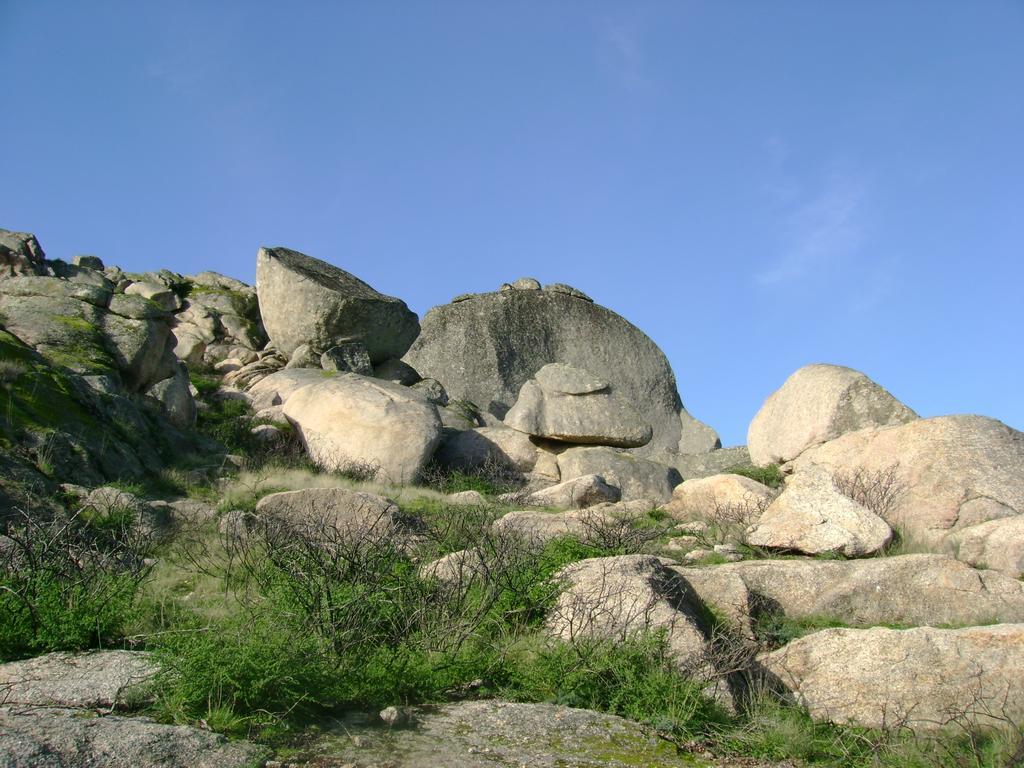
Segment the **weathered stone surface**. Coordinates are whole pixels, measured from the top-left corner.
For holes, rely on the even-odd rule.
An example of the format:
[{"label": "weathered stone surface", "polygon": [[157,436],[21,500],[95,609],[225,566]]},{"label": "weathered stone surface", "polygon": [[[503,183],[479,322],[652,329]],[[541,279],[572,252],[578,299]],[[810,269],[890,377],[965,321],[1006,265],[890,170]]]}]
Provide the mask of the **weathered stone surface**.
[{"label": "weathered stone surface", "polygon": [[959,559],[976,567],[993,569],[1014,578],[1020,578],[1024,573],[1024,514],[1018,514],[1013,516],[997,519],[962,529],[952,539]]},{"label": "weathered stone surface", "polygon": [[176,370],[177,360],[173,352],[174,341],[167,323],[157,320],[139,320],[129,319],[113,314],[107,314],[102,319],[102,329],[104,341],[127,387],[133,391],[144,391],[157,382],[172,376]]},{"label": "weathered stone surface", "polygon": [[112,286],[105,284],[97,285],[73,281],[57,277],[28,275],[10,277],[4,280],[1,292],[11,297],[35,297],[55,299],[75,299],[102,308],[106,308],[112,298]]},{"label": "weathered stone surface", "polygon": [[373,377],[378,378],[407,386],[414,384],[421,380],[419,373],[413,368],[399,359],[391,358],[374,366]]},{"label": "weathered stone surface", "polygon": [[921,419],[901,426],[864,430],[846,435],[806,452],[793,465],[797,474],[816,464],[836,474],[848,474],[860,471],[870,476],[893,471],[902,489],[885,515],[888,522],[899,529],[902,537],[939,548],[948,534],[979,523],[1024,512],[1024,434],[996,420],[980,416],[958,415]]},{"label": "weathered stone surface", "polygon": [[542,544],[557,538],[572,537],[586,543],[592,542],[597,528],[608,523],[612,519],[609,514],[594,507],[559,512],[525,511],[513,511],[508,513],[494,523],[494,530],[503,533],[513,533],[531,542]]},{"label": "weathered stone surface", "polygon": [[365,346],[373,363],[402,356],[420,331],[416,316],[401,300],[380,293],[351,274],[324,262],[285,248],[260,248],[257,257],[257,292],[264,326],[277,348],[287,355],[304,343],[322,351],[346,342],[360,342]]},{"label": "weathered stone surface", "polygon": [[657,737],[649,728],[615,716],[552,704],[514,703],[494,699],[457,702],[415,710],[416,728],[395,731],[352,719],[339,724],[323,742],[316,744],[308,757],[326,758],[331,765],[384,766],[391,768],[431,768],[443,766],[466,768],[619,768],[642,766],[649,768],[693,768],[693,757],[679,754],[674,745]]},{"label": "weathered stone surface", "polygon": [[722,447],[719,435],[712,427],[698,420],[684,410],[680,413],[681,429],[681,435],[677,450],[679,454],[707,454]]},{"label": "weathered stone surface", "polygon": [[340,488],[312,488],[271,494],[261,499],[256,508],[256,517],[263,525],[284,526],[285,531],[293,530],[314,540],[321,539],[328,543],[347,541],[386,541],[413,534],[417,527],[413,519],[403,514],[396,503],[384,496]]},{"label": "weathered stone surface", "polygon": [[124,293],[128,295],[137,295],[155,304],[164,311],[171,312],[181,308],[181,300],[172,290],[162,283],[157,283],[145,281],[139,281],[126,287]]},{"label": "weathered stone surface", "polygon": [[[561,293],[590,302],[594,302],[592,298],[582,291],[567,284],[563,283],[551,283],[543,287],[543,290],[552,292]],[[470,294],[467,296],[471,297],[475,294]]]},{"label": "weathered stone surface", "polygon": [[682,480],[675,469],[620,450],[604,447],[579,447],[566,450],[557,455],[561,478],[571,478],[592,474],[600,475],[607,483],[621,489],[621,500],[628,501],[640,499],[649,499],[657,503],[663,503],[671,499],[673,490]]},{"label": "weathered stone surface", "polygon": [[2,707],[0,711],[0,750],[5,766],[43,768],[88,768],[95,765],[110,768],[247,768],[262,764],[269,754],[266,748],[241,741],[229,742],[225,737],[195,728],[159,724],[149,719],[112,716],[85,718],[66,711],[45,710]]},{"label": "weathered stone surface", "polygon": [[709,477],[687,480],[674,488],[671,500],[661,508],[679,520],[715,520],[724,515],[732,518],[741,516],[752,524],[776,495],[775,491],[759,482],[740,475],[730,474],[717,474]]},{"label": "weathered stone surface", "polygon": [[701,598],[716,608],[733,608],[732,602],[722,607],[720,598],[735,591],[728,585],[738,577],[750,592],[750,601],[744,608],[748,616],[759,613],[778,613],[792,619],[829,618],[854,626],[895,625],[977,625],[998,622],[1024,622],[1024,584],[995,571],[974,569],[945,555],[916,554],[859,560],[758,560],[701,568],[678,568],[677,572],[697,587]]},{"label": "weathered stone surface", "polygon": [[927,627],[904,630],[884,629],[826,629],[801,638],[759,659],[768,673],[775,676],[797,704],[807,708],[813,719],[875,727],[903,724],[920,731],[934,730],[959,716],[968,722],[994,724],[991,715],[1004,716],[1017,723],[1024,717],[1024,624],[1006,624],[953,630]]},{"label": "weathered stone surface", "polygon": [[533,471],[538,459],[538,448],[526,434],[500,425],[500,427],[484,427],[462,430],[446,436],[435,457],[442,466],[464,470],[474,470],[491,463],[507,467],[523,474]]},{"label": "weathered stone surface", "polygon": [[421,578],[435,580],[451,586],[466,588],[487,574],[488,566],[480,550],[473,548],[450,553],[422,566],[419,572]]},{"label": "weathered stone surface", "polygon": [[796,458],[806,449],[860,429],[901,424],[915,420],[917,415],[865,375],[852,369],[833,365],[816,364],[803,367],[790,376],[779,390],[770,395],[751,422],[748,433],[748,446],[752,461],[758,465],[786,462]]},{"label": "weathered stone surface", "polygon": [[93,255],[86,255],[76,255],[72,257],[72,263],[74,266],[78,266],[99,271],[103,271],[105,268],[103,261],[100,257]]},{"label": "weathered stone surface", "polygon": [[374,371],[369,355],[364,345],[360,343],[347,343],[332,347],[324,352],[320,357],[320,365],[325,370],[333,370],[356,373],[363,375],[372,376]]},{"label": "weathered stone surface", "polygon": [[377,379],[351,374],[341,374],[316,384],[298,389],[284,404],[284,414],[296,426],[310,456],[321,467],[336,470],[358,466],[376,469],[377,479],[399,484],[415,482],[440,442],[443,427],[436,407],[411,393],[407,388]]},{"label": "weathered stone surface", "polygon": [[685,480],[720,474],[739,466],[751,465],[749,454],[745,445],[727,448],[716,449],[706,453],[652,453],[646,457],[666,466],[675,468]]},{"label": "weathered stone surface", "polygon": [[321,354],[309,344],[301,344],[292,351],[286,366],[287,369],[322,369]]},{"label": "weathered stone surface", "polygon": [[609,390],[632,405],[655,431],[651,441],[637,452],[678,451],[681,434],[680,412],[682,408],[672,370],[660,349],[641,331],[610,310],[564,293],[548,290],[515,290],[477,295],[456,303],[433,308],[424,318],[422,331],[404,359],[423,375],[439,379],[453,398],[475,402],[482,409],[503,418],[518,396],[522,386],[546,364],[560,362],[583,369],[610,384]]},{"label": "weathered stone surface", "polygon": [[767,508],[745,535],[746,543],[752,546],[793,551],[809,554],[840,553],[847,557],[861,557],[878,552],[890,542],[893,532],[887,522],[863,505],[839,492],[830,474],[823,471],[808,471],[791,478],[780,495]]},{"label": "weathered stone surface", "polygon": [[446,495],[446,503],[464,506],[483,506],[489,503],[486,497],[478,491],[472,490],[467,490]]},{"label": "weathered stone surface", "polygon": [[527,434],[568,443],[639,447],[649,442],[653,433],[650,425],[644,423],[641,415],[624,399],[609,391],[603,381],[586,371],[563,364],[552,364],[540,369],[536,379],[526,382],[521,389],[517,401],[504,417],[505,424]]},{"label": "weathered stone surface", "polygon": [[197,415],[196,403],[191,393],[189,376],[187,367],[182,363],[177,363],[174,375],[155,384],[148,390],[148,394],[157,399],[163,406],[170,421],[181,429],[190,429],[195,426]]},{"label": "weathered stone surface", "polygon": [[45,255],[35,236],[29,233],[16,232],[0,229],[0,279],[11,276],[24,275],[45,275]]},{"label": "weathered stone surface", "polygon": [[409,387],[410,391],[423,399],[440,407],[448,406],[449,401],[449,397],[442,384],[435,379],[429,378],[425,378]]},{"label": "weathered stone surface", "polygon": [[552,486],[535,491],[525,496],[517,493],[502,495],[501,499],[529,506],[551,507],[564,509],[583,508],[606,502],[620,501],[621,494],[618,488],[608,485],[601,476],[593,475],[584,475]]},{"label": "weathered stone surface", "polygon": [[138,705],[145,696],[144,686],[156,674],[157,668],[146,653],[115,650],[80,653],[51,653],[25,660],[0,664],[0,704],[39,707],[52,707],[90,709],[112,709],[128,705]]},{"label": "weathered stone surface", "polygon": [[296,392],[306,386],[321,383],[337,375],[333,372],[327,372],[317,369],[286,369],[270,373],[251,386],[248,391],[254,409],[259,410],[270,407],[282,405]]},{"label": "weathered stone surface", "polygon": [[547,630],[553,636],[565,641],[590,637],[623,640],[640,632],[665,630],[670,650],[682,667],[702,665],[707,640],[696,614],[688,603],[685,588],[678,576],[655,557],[648,555],[627,555],[586,559],[570,565],[555,575],[565,586],[547,620]]}]

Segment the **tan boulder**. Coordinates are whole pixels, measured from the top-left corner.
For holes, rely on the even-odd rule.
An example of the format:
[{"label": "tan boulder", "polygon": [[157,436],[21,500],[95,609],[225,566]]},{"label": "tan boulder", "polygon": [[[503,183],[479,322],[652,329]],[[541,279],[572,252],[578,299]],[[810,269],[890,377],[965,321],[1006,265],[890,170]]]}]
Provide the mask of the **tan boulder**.
[{"label": "tan boulder", "polygon": [[1019,514],[1014,516],[997,519],[962,529],[954,536],[953,541],[959,559],[976,567],[993,569],[1016,579],[1024,575],[1024,515]]},{"label": "tan boulder", "polygon": [[904,630],[882,629],[828,629],[808,635],[760,658],[764,670],[777,679],[796,704],[806,707],[813,719],[873,728],[906,726],[919,731],[935,730],[951,723],[1000,725],[1024,720],[1024,623],[959,629],[916,628]]},{"label": "tan boulder", "polygon": [[797,474],[816,464],[837,476],[849,476],[859,473],[868,480],[894,472],[899,489],[888,509],[879,513],[906,538],[939,548],[950,533],[987,521],[1024,512],[1024,434],[990,418],[970,414],[922,419],[898,426],[854,432],[808,451],[792,464]]},{"label": "tan boulder", "polygon": [[863,428],[902,424],[916,419],[917,415],[865,375],[852,369],[835,365],[815,364],[800,368],[788,378],[781,388],[769,396],[750,424],[748,432],[748,447],[752,461],[760,466],[792,460],[811,447]]},{"label": "tan boulder", "polygon": [[284,404],[284,414],[296,427],[311,458],[320,466],[329,470],[342,470],[354,466],[375,469],[377,479],[398,484],[415,482],[441,440],[442,426],[436,407],[400,385],[354,374],[342,374],[316,384],[300,388]]},{"label": "tan boulder", "polygon": [[735,612],[735,579],[739,579],[749,591],[750,603],[745,606],[747,617],[762,612],[777,613],[791,619],[825,618],[860,627],[879,625],[978,625],[999,622],[1024,622],[1024,583],[992,570],[977,570],[944,554],[912,554],[899,556],[848,561],[783,559],[754,560],[708,567],[673,569],[694,586],[703,600],[716,609]]},{"label": "tan boulder", "polygon": [[770,549],[789,550],[809,554],[839,553],[847,557],[861,557],[878,552],[891,541],[893,533],[887,522],[860,503],[839,492],[829,474],[822,471],[810,471],[796,475],[788,481],[782,493],[769,505],[760,518],[746,533],[745,540],[748,545]]},{"label": "tan boulder", "polygon": [[548,487],[537,490],[525,495],[518,493],[506,494],[499,498],[504,501],[519,503],[526,506],[552,507],[562,509],[583,508],[606,502],[614,502],[620,499],[619,489],[606,483],[604,479],[597,475],[585,475]]},{"label": "tan boulder", "polygon": [[569,565],[555,576],[565,585],[547,620],[547,633],[564,641],[593,638],[621,641],[641,633],[660,630],[666,632],[669,648],[683,668],[699,669],[704,666],[707,638],[696,614],[687,604],[685,584],[656,557],[645,555],[620,556],[587,559]]},{"label": "tan boulder", "polygon": [[311,488],[270,494],[261,499],[256,508],[256,521],[269,528],[272,534],[288,537],[294,533],[329,544],[359,541],[396,541],[415,534],[420,527],[414,519],[403,514],[395,502],[383,496],[339,487],[329,488]]},{"label": "tan boulder", "polygon": [[708,477],[687,480],[674,488],[671,500],[661,508],[679,520],[716,520],[724,515],[730,518],[741,517],[749,523],[755,522],[777,493],[763,484],[744,476],[732,474],[718,474]]}]

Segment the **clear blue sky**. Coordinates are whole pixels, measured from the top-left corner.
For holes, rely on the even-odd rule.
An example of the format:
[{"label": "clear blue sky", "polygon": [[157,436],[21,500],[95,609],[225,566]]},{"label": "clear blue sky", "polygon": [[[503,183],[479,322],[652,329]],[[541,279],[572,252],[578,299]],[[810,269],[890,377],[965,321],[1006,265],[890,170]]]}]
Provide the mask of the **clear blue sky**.
[{"label": "clear blue sky", "polygon": [[252,282],[258,245],[285,245],[335,263],[422,313],[464,291],[487,290],[520,276],[572,283],[641,327],[667,352],[687,408],[720,431],[726,444],[744,443],[748,423],[767,395],[801,364],[831,361],[863,370],[921,414],[983,412],[1024,430],[1024,2],[845,2],[73,2],[0,0],[2,120],[0,124],[0,227],[35,232],[51,258],[91,252],[128,269],[218,270]]}]

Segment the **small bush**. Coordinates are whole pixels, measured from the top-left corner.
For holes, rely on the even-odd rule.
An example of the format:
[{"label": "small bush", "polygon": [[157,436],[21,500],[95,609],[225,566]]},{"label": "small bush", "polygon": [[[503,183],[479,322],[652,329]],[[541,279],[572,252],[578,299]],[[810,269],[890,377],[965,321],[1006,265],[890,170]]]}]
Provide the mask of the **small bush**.
[{"label": "small bush", "polygon": [[739,475],[750,478],[771,488],[780,488],[784,482],[784,478],[780,470],[779,465],[772,464],[762,467],[751,465],[738,465],[725,470],[727,473]]}]

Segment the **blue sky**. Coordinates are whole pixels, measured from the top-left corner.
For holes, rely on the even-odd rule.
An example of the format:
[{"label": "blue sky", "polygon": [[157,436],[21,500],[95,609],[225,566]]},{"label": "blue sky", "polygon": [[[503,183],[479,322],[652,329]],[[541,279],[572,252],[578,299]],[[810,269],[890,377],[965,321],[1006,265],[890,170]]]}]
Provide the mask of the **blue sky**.
[{"label": "blue sky", "polygon": [[35,232],[51,258],[91,252],[128,269],[217,270],[252,282],[258,245],[290,246],[341,266],[421,313],[465,291],[488,290],[523,275],[576,285],[644,330],[667,352],[688,410],[718,429],[727,445],[745,442],[746,426],[763,401],[796,367],[828,361],[862,369],[923,415],[981,412],[1024,430],[1024,322],[1024,2],[1011,2],[480,2],[79,2],[0,0],[4,117],[0,124],[0,227]]}]

